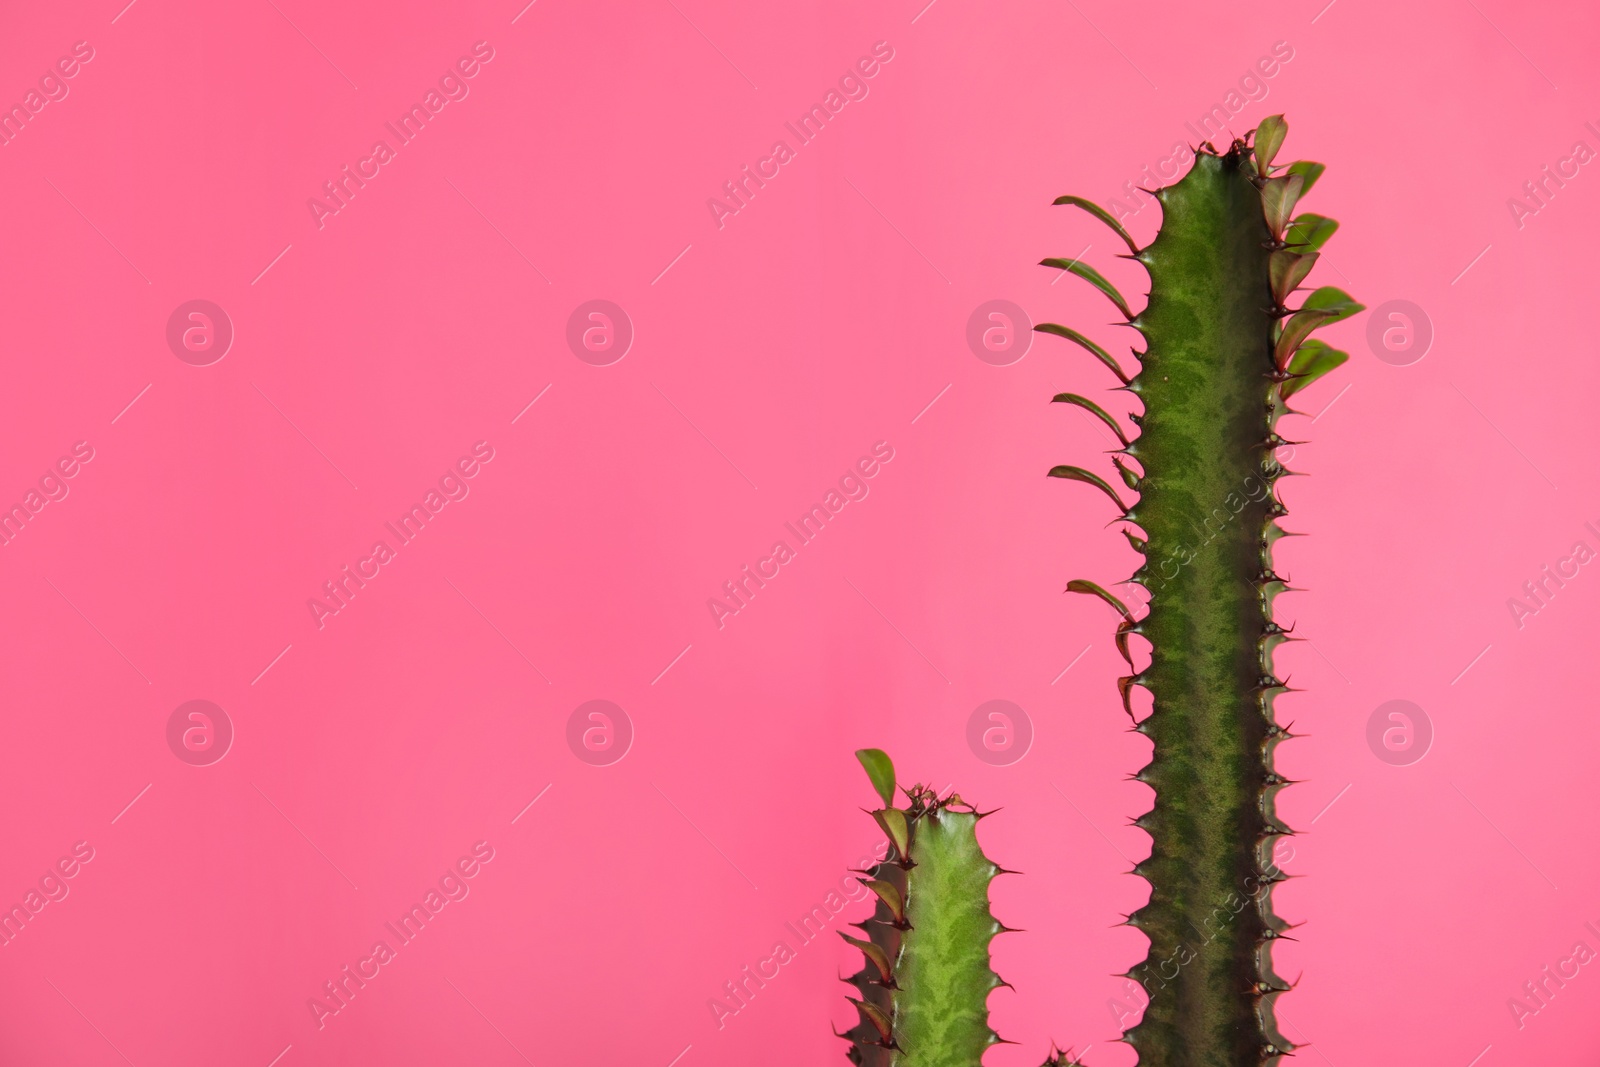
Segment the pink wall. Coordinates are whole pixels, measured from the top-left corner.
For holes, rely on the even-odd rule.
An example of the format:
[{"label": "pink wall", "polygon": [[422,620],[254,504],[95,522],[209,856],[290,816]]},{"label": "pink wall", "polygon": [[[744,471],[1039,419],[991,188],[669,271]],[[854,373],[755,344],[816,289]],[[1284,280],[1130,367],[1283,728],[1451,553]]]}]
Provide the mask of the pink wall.
[{"label": "pink wall", "polygon": [[[1088,217],[1047,206],[1060,192],[1113,198],[1276,46],[1292,52],[1239,108],[1235,130],[1287,111],[1290,154],[1331,164],[1307,206],[1344,222],[1315,280],[1423,308],[1435,335],[1424,359],[1401,367],[1376,357],[1363,316],[1329,331],[1352,363],[1305,393],[1288,526],[1316,535],[1283,545],[1280,568],[1307,590],[1280,602],[1303,637],[1279,656],[1302,692],[1281,705],[1307,738],[1284,748],[1285,816],[1300,828],[1278,910],[1306,926],[1280,954],[1287,1033],[1328,1063],[1588,1064],[1600,1053],[1600,974],[1587,967],[1517,1017],[1507,1001],[1600,936],[1595,691],[1600,579],[1587,564],[1537,611],[1515,618],[1506,601],[1582,542],[1600,550],[1591,264],[1600,181],[1585,165],[1535,214],[1506,204],[1581,141],[1600,150],[1595,16],[1589,6],[1324,0],[1210,5],[728,2],[359,4],[97,0],[87,5],[11,5],[0,33],[0,101],[18,101],[81,40],[92,53],[0,152],[6,340],[0,408],[0,500],[19,503],[79,441],[91,455],[0,553],[0,650],[7,742],[0,750],[0,900],[21,902],[42,881],[55,894],[0,953],[0,1044],[6,1064],[676,1063],[682,1066],[837,1063],[848,949],[830,934],[802,945],[787,930],[875,843],[853,747],[883,745],[908,777],[950,782],[988,808],[985,845],[1019,876],[996,888],[1001,973],[991,1067],[1033,1067],[1052,1038],[1100,1065],[1131,1064],[1115,1014],[1143,938],[1113,924],[1139,902],[1145,788],[1125,779],[1145,758],[1116,705],[1110,614],[1063,583],[1123,578],[1134,562],[1091,489],[1045,481],[1051,463],[1104,461],[1095,428],[1045,400],[1061,388],[1112,398],[1104,372],[1047,337],[1008,367],[981,362],[963,339],[973,309],[996,298],[1117,341],[1099,297],[1030,263],[1083,252],[1137,292],[1143,279]],[[876,446],[883,456],[832,523],[720,627],[706,604]],[[991,766],[967,748],[968,717],[997,698],[1025,708],[1035,737],[1020,762]],[[1368,748],[1368,717],[1397,698],[1423,708],[1435,735],[1424,760],[1393,766]],[[566,343],[569,316],[595,298],[625,309],[632,341],[580,360]],[[196,298],[222,308],[234,332],[226,354],[168,347],[168,318]],[[885,59],[813,144],[785,129],[875,46]],[[584,763],[568,745],[568,718],[591,699],[623,708],[610,717],[618,763]],[[783,139],[793,152],[745,208],[719,220],[706,201]],[[795,953],[720,1027],[707,1001],[785,939]],[[465,56],[467,70],[412,144],[385,129]],[[320,1027],[307,1002],[348,965],[375,976]],[[370,575],[349,605],[318,620],[306,603],[347,564]],[[444,479],[439,512],[410,545],[385,528]],[[412,944],[386,928],[442,880],[441,909]],[[335,215],[306,206],[348,164],[368,183]],[[184,748],[191,700],[220,706],[211,747]]]}]

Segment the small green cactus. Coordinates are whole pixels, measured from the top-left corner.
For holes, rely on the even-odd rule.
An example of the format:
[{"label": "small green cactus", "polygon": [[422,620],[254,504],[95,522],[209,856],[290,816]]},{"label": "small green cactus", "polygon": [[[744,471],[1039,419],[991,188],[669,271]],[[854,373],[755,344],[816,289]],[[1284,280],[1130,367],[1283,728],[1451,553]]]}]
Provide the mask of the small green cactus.
[{"label": "small green cactus", "polygon": [[895,773],[890,759],[881,750],[865,749],[856,752],[885,805],[871,813],[889,840],[890,852],[862,881],[877,897],[874,915],[856,925],[866,939],[840,934],[866,957],[863,969],[846,981],[859,992],[852,1000],[860,1023],[841,1036],[850,1040],[849,1059],[862,1067],[979,1067],[984,1050],[1000,1040],[988,1021],[987,995],[1003,983],[991,968],[989,946],[993,938],[1007,929],[990,914],[988,890],[993,878],[1004,872],[984,855],[976,839],[976,825],[984,816],[954,794],[942,800],[927,786],[915,785],[904,791],[909,804],[895,807]]},{"label": "small green cactus", "polygon": [[[1087,398],[1063,392],[1053,400],[1082,407],[1114,428],[1123,445],[1112,463],[1139,501],[1127,507],[1106,479],[1077,466],[1056,466],[1049,476],[1090,483],[1112,498],[1133,530],[1123,531],[1144,560],[1131,579],[1150,595],[1142,618],[1093,581],[1074,580],[1067,589],[1100,597],[1122,614],[1115,643],[1131,669],[1117,684],[1130,719],[1132,685],[1151,691],[1154,710],[1133,727],[1153,741],[1152,760],[1136,777],[1155,789],[1154,807],[1135,822],[1152,836],[1152,854],[1134,869],[1151,883],[1150,901],[1127,920],[1150,938],[1149,959],[1131,972],[1150,996],[1142,1021],[1125,1035],[1145,1067],[1238,1067],[1273,1062],[1293,1047],[1276,1029],[1271,1000],[1287,988],[1272,970],[1270,946],[1286,927],[1271,909],[1270,887],[1285,877],[1271,860],[1275,838],[1292,832],[1274,813],[1274,796],[1286,782],[1273,768],[1273,749],[1290,735],[1274,718],[1273,700],[1288,687],[1274,674],[1273,649],[1289,637],[1273,619],[1273,598],[1288,587],[1273,570],[1272,549],[1284,510],[1273,489],[1279,476],[1277,423],[1292,395],[1349,358],[1308,335],[1363,309],[1344,292],[1326,286],[1287,306],[1338,223],[1315,214],[1291,215],[1325,168],[1319,163],[1272,164],[1288,127],[1275,115],[1221,154],[1208,144],[1196,151],[1194,166],[1177,184],[1153,192],[1164,213],[1159,235],[1143,249],[1100,207],[1071,195],[1055,201],[1085,209],[1112,227],[1151,277],[1147,306],[1136,315],[1111,282],[1078,260],[1046,259],[1044,265],[1073,272],[1106,294],[1146,342],[1138,373],[1130,379],[1106,351],[1076,330],[1049,323],[1034,327],[1088,349],[1144,406],[1131,418],[1141,431],[1131,442],[1112,417]],[[1143,635],[1151,644],[1149,666],[1135,669],[1128,635]]]}]

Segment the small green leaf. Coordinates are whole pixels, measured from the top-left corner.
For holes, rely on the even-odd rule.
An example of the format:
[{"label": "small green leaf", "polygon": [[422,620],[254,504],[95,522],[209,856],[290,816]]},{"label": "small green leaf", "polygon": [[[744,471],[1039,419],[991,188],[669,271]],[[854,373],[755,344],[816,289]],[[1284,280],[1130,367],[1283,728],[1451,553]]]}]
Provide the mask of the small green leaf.
[{"label": "small green leaf", "polygon": [[1097,344],[1075,330],[1053,323],[1042,323],[1034,326],[1035,332],[1046,333],[1064,337],[1083,347],[1098,358],[1104,365],[1108,367],[1124,385],[1130,384],[1130,380],[1113,357]]},{"label": "small green leaf", "polygon": [[1092,401],[1080,395],[1071,393],[1060,393],[1052,398],[1052,402],[1069,403],[1084,409],[1097,417],[1108,426],[1125,447],[1129,444],[1129,440],[1113,417]]},{"label": "small green leaf", "polygon": [[1317,162],[1309,161],[1298,161],[1288,166],[1287,173],[1291,175],[1301,175],[1304,180],[1301,196],[1307,195],[1325,170],[1325,165]]},{"label": "small green leaf", "polygon": [[1275,359],[1279,367],[1286,367],[1293,354],[1312,331],[1338,317],[1336,312],[1325,310],[1312,309],[1298,311],[1285,320],[1275,346]]},{"label": "small green leaf", "polygon": [[1285,177],[1270,179],[1261,188],[1264,215],[1274,238],[1280,238],[1291,214],[1303,191],[1303,179],[1298,174]]},{"label": "small green leaf", "polygon": [[1308,340],[1302,344],[1290,360],[1287,372],[1295,376],[1283,382],[1280,387],[1280,395],[1285,401],[1314,381],[1346,362],[1349,358],[1347,353],[1333,348],[1320,340]]},{"label": "small green leaf", "polygon": [[886,806],[893,806],[896,781],[894,768],[891,759],[881,749],[868,748],[855,751],[856,757],[865,770],[878,794]]},{"label": "small green leaf", "polygon": [[1336,220],[1322,216],[1308,213],[1298,217],[1290,225],[1284,239],[1287,246],[1301,254],[1319,251],[1329,238],[1337,231],[1339,224]]},{"label": "small green leaf", "polygon": [[1104,479],[1082,468],[1068,465],[1061,465],[1052,468],[1046,476],[1079,481],[1097,487],[1115,502],[1122,512],[1126,513],[1128,509],[1123,503],[1114,490]]},{"label": "small green leaf", "polygon": [[879,1034],[882,1039],[888,1040],[892,1032],[892,1026],[889,1016],[873,1004],[851,998],[847,998],[857,1009],[863,1021],[870,1023]]},{"label": "small green leaf", "polygon": [[873,816],[885,833],[901,859],[906,859],[909,855],[909,826],[904,811],[893,807],[873,812]]},{"label": "small green leaf", "polygon": [[1302,255],[1285,249],[1272,252],[1269,258],[1269,271],[1274,299],[1280,307],[1284,305],[1288,297],[1301,283],[1313,267],[1320,254],[1313,252]]},{"label": "small green leaf", "polygon": [[903,923],[905,912],[904,901],[898,889],[890,882],[874,879],[857,879],[864,885],[875,893],[887,907],[896,923]]},{"label": "small green leaf", "polygon": [[1068,584],[1065,591],[1097,596],[1115,609],[1128,621],[1132,621],[1131,612],[1121,600],[1094,582],[1081,579],[1073,579]]},{"label": "small green leaf", "polygon": [[1068,271],[1088,281],[1112,300],[1124,317],[1131,321],[1135,317],[1127,302],[1116,288],[1095,269],[1079,260],[1072,259],[1048,258],[1041,261],[1041,265]]},{"label": "small green leaf", "polygon": [[1123,239],[1133,253],[1137,255],[1140,250],[1133,239],[1116,219],[1095,202],[1077,196],[1063,195],[1052,202],[1056,206],[1065,205],[1076,206],[1086,211],[1107,225]]},{"label": "small green leaf", "polygon": [[1254,139],[1254,151],[1258,173],[1263,177],[1269,176],[1272,163],[1287,134],[1287,124],[1281,114],[1264,118],[1256,129]]},{"label": "small green leaf", "polygon": [[1319,288],[1307,297],[1300,310],[1324,310],[1334,312],[1334,316],[1326,321],[1330,323],[1347,318],[1366,308],[1343,291],[1337,287],[1327,286]]},{"label": "small green leaf", "polygon": [[881,979],[885,982],[889,981],[893,976],[892,966],[884,949],[873,942],[855,938],[841,931],[836,931],[848,943],[861,950],[863,954],[878,969]]}]

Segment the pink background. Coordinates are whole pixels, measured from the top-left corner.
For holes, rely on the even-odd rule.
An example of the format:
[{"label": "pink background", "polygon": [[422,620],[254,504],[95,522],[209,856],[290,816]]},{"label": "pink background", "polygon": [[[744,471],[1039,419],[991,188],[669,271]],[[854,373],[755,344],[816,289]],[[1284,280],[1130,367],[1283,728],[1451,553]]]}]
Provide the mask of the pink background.
[{"label": "pink background", "polygon": [[[1310,1062],[1583,1065],[1600,1055],[1600,976],[1587,967],[1521,1028],[1506,1002],[1600,923],[1594,643],[1600,584],[1588,567],[1519,630],[1505,602],[1600,522],[1592,300],[1598,178],[1587,167],[1520,230],[1505,203],[1600,121],[1591,6],[1466,3],[977,4],[969,0],[743,5],[711,0],[363,5],[99,1],[11,6],[0,21],[0,100],[19,100],[80,39],[95,56],[1,153],[6,386],[0,393],[0,502],[18,502],[78,440],[95,456],[0,554],[6,745],[0,748],[0,901],[18,901],[80,840],[95,856],[0,954],[0,1061],[9,1064],[641,1063],[658,1067],[843,1062],[829,1027],[852,1019],[836,977],[859,958],[830,933],[808,945],[720,1029],[708,1004],[876,843],[854,747],[883,745],[909,778],[950,782],[986,808],[985,846],[1021,876],[997,884],[999,972],[992,1067],[1033,1067],[1054,1038],[1100,1065],[1130,1064],[1115,1012],[1144,939],[1114,924],[1145,895],[1127,866],[1144,854],[1143,745],[1117,710],[1110,614],[1061,588],[1073,576],[1118,581],[1135,563],[1094,491],[1042,477],[1055,462],[1109,468],[1095,427],[1046,398],[1064,388],[1124,404],[1101,368],[1049,337],[1006,368],[981,363],[963,340],[972,309],[997,297],[1122,345],[1099,296],[1032,263],[1082,252],[1135,293],[1144,279],[1088,216],[1048,206],[1066,191],[1109,201],[1281,40],[1294,52],[1234,125],[1288,112],[1288,154],[1331,164],[1306,206],[1344,223],[1312,280],[1423,307],[1437,334],[1424,360],[1398,368],[1374,358],[1363,316],[1328,331],[1352,362],[1304,394],[1297,468],[1279,569],[1307,590],[1279,602],[1304,637],[1278,660],[1304,690],[1279,706],[1308,737],[1282,749],[1285,817],[1301,829],[1277,909],[1305,926],[1277,958],[1297,987],[1280,1012]],[[320,631],[305,603],[480,440],[496,451],[470,488]],[[869,490],[720,630],[705,605],[878,440],[895,449]],[[307,1003],[478,840],[495,850],[470,887],[319,1031]],[[705,203],[880,40],[894,51],[869,88],[720,230]],[[305,205],[478,40],[495,50],[469,87],[321,230]],[[173,308],[198,297],[223,306],[237,334],[224,360],[201,368],[177,360],[163,337]],[[566,347],[567,316],[592,297],[625,307],[637,336],[620,363],[591,367]],[[1020,763],[989,767],[966,747],[967,716],[996,697],[1026,708],[1037,737]],[[220,763],[186,766],[166,745],[167,717],[191,698],[222,705],[238,734]],[[1367,748],[1367,716],[1390,698],[1419,703],[1437,734],[1422,762],[1391,767]],[[637,734],[620,763],[590,767],[567,748],[567,716],[591,698],[619,703]],[[1128,223],[1147,239],[1156,209]]]}]

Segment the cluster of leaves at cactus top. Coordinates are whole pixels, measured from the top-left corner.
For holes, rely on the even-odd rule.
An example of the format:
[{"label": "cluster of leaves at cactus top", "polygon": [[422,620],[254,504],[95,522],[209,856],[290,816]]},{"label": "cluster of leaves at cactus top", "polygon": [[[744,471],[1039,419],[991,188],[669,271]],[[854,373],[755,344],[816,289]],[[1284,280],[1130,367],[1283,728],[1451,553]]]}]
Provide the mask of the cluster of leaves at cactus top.
[{"label": "cluster of leaves at cactus top", "polygon": [[1000,1040],[988,1022],[987,997],[1002,982],[990,967],[990,940],[1006,929],[990,914],[988,885],[1002,870],[981,852],[975,833],[980,814],[955,795],[941,800],[933,789],[918,784],[904,790],[907,806],[894,806],[896,786],[893,764],[881,750],[865,749],[856,752],[885,806],[871,813],[890,843],[888,856],[861,881],[877,896],[873,916],[855,925],[865,936],[841,935],[865,956],[864,968],[845,981],[854,987],[859,1023],[842,1036],[850,1040],[849,1059],[862,1067],[979,1067],[984,1050]]},{"label": "cluster of leaves at cactus top", "polygon": [[[1286,513],[1274,486],[1280,476],[1278,422],[1290,398],[1349,358],[1310,334],[1363,309],[1338,287],[1319,288],[1290,306],[1338,223],[1295,209],[1325,170],[1321,163],[1274,164],[1288,126],[1276,115],[1223,152],[1202,145],[1188,174],[1153,194],[1164,210],[1160,233],[1143,248],[1099,206],[1076,196],[1055,201],[1084,209],[1114,229],[1151,277],[1147,306],[1136,314],[1116,287],[1093,268],[1075,259],[1045,259],[1044,265],[1073,273],[1103,292],[1145,342],[1132,377],[1104,348],[1077,330],[1049,322],[1035,327],[1087,349],[1143,405],[1134,439],[1095,401],[1069,392],[1054,401],[1079,406],[1112,428],[1121,443],[1112,464],[1138,501],[1128,506],[1106,479],[1080,466],[1056,466],[1048,475],[1091,484],[1117,503],[1130,544],[1145,558],[1131,579],[1149,594],[1148,610],[1137,620],[1124,603],[1093,581],[1074,580],[1067,589],[1100,597],[1122,615],[1115,642],[1131,671],[1117,683],[1129,718],[1134,685],[1150,691],[1153,710],[1133,727],[1152,740],[1152,761],[1136,776],[1155,790],[1154,808],[1135,822],[1152,836],[1152,854],[1134,869],[1151,883],[1150,901],[1127,920],[1151,939],[1148,961],[1132,970],[1150,997],[1142,1021],[1125,1035],[1145,1067],[1235,1067],[1272,1062],[1294,1047],[1276,1029],[1271,1000],[1286,988],[1272,970],[1269,945],[1286,927],[1272,912],[1269,888],[1284,877],[1271,860],[1275,839],[1291,831],[1274,814],[1274,795],[1286,782],[1273,769],[1273,749],[1289,735],[1274,717],[1273,700],[1286,688],[1273,669],[1273,648],[1289,637],[1273,619],[1273,599],[1288,587],[1273,570],[1272,543],[1285,533],[1275,521]],[[1149,664],[1138,670],[1128,647],[1134,633],[1150,642]]]}]

